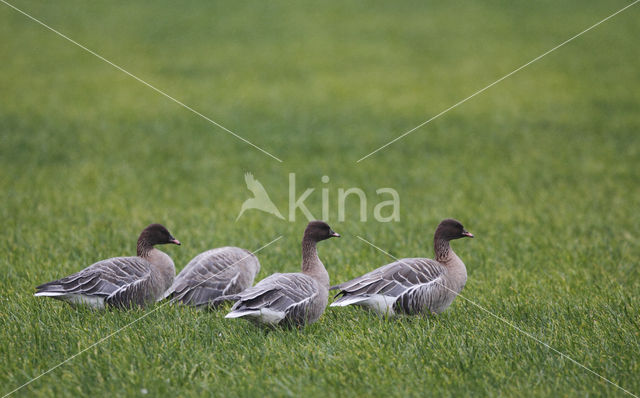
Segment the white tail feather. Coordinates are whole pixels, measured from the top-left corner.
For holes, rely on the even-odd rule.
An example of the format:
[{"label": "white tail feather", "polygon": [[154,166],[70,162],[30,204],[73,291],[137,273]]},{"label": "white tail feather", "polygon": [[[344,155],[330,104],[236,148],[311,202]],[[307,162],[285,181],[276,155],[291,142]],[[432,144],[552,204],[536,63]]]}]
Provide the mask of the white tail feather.
[{"label": "white tail feather", "polygon": [[104,297],[81,295],[83,294],[73,294],[61,292],[48,292],[44,291],[35,293],[34,296],[38,296],[51,297],[66,301],[73,305],[78,305],[85,306],[96,309],[100,309],[104,308]]},{"label": "white tail feather", "polygon": [[266,308],[258,310],[233,311],[227,314],[224,318],[233,318],[248,317],[255,318],[263,323],[270,324],[276,324],[280,322],[284,318],[286,314],[284,312],[271,310]]},{"label": "white tail feather", "polygon": [[398,297],[395,297],[378,294],[366,296],[356,296],[344,298],[332,303],[330,306],[335,307],[353,305],[358,305],[366,307],[385,315],[393,315],[394,313],[393,306]]},{"label": "white tail feather", "polygon": [[63,296],[67,295],[67,293],[61,292],[49,292],[45,291],[43,292],[38,292],[33,295],[35,296],[39,296],[52,297]]}]

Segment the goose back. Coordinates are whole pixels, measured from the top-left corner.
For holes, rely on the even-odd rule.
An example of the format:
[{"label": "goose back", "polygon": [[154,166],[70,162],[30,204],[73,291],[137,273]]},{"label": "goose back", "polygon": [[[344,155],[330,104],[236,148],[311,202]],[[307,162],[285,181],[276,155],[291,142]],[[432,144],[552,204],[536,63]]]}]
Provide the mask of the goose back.
[{"label": "goose back", "polygon": [[216,306],[219,302],[215,300],[221,296],[232,295],[241,292],[252,285],[255,277],[260,269],[260,264],[256,256],[247,250],[236,247],[222,247],[209,250],[199,254],[190,261],[175,279],[175,281],[165,296],[187,305],[200,306]]}]

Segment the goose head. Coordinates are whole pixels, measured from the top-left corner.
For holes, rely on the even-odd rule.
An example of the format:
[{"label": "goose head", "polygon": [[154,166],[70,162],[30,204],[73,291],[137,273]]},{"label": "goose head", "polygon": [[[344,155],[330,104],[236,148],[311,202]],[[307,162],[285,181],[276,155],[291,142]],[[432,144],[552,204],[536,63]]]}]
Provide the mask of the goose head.
[{"label": "goose head", "polygon": [[171,234],[163,225],[159,224],[151,224],[145,228],[140,235],[139,242],[143,242],[147,245],[151,246],[161,244],[172,244],[181,245],[180,241],[174,238]]},{"label": "goose head", "polygon": [[317,242],[328,239],[332,237],[340,237],[340,235],[334,231],[332,229],[328,224],[322,221],[311,221],[307,226],[304,233],[304,240],[311,240]]},{"label": "goose head", "polygon": [[448,241],[465,237],[473,238],[475,236],[473,234],[465,230],[462,224],[458,221],[454,219],[446,219],[441,221],[436,230],[435,235],[435,239],[438,240],[440,239]]}]

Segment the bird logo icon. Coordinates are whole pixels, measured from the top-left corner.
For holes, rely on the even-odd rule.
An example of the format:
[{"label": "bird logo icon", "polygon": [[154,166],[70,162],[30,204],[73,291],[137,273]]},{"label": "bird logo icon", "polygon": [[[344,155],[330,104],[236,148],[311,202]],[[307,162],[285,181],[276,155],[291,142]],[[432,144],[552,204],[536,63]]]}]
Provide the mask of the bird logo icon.
[{"label": "bird logo icon", "polygon": [[240,218],[245,211],[251,209],[255,209],[272,214],[281,219],[285,219],[284,218],[270,198],[262,184],[248,171],[245,175],[245,181],[248,189],[253,193],[254,197],[250,198],[243,202],[241,209],[236,221]]}]

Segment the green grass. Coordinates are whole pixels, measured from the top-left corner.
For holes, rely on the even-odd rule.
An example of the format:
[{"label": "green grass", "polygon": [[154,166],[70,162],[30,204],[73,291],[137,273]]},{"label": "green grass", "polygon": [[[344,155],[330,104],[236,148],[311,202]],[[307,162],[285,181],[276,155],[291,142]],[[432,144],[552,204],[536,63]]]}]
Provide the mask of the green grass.
[{"label": "green grass", "polygon": [[[316,187],[307,204],[319,218],[323,186],[334,201],[339,188],[361,187],[369,197],[368,222],[360,222],[355,204],[349,207],[346,222],[337,222],[337,206],[331,204],[329,222],[344,238],[321,243],[320,254],[334,282],[344,281],[388,262],[389,258],[354,237],[359,234],[398,257],[431,256],[432,231],[443,217],[458,217],[477,239],[453,242],[455,250],[467,265],[469,277],[463,295],[634,393],[640,395],[640,183],[640,141],[639,6],[635,6],[368,159],[356,164],[359,158],[626,5],[628,1],[435,3],[339,2],[188,2],[41,2],[14,0],[13,4],[284,160],[280,164],[0,3],[0,215],[2,222],[0,292],[0,393],[6,393],[145,314],[145,310],[94,312],[31,296],[37,284],[67,275],[105,257],[133,254],[138,233],[150,222],[163,222],[184,246],[166,248],[180,270],[195,254],[214,246],[235,245],[254,250],[282,234],[284,238],[259,253],[262,278],[273,272],[298,270],[300,236],[306,221],[299,212],[294,223],[251,210],[235,223],[241,203],[248,197],[242,174],[253,171],[284,215],[288,201],[288,173],[295,172],[299,189]],[[441,317],[385,320],[357,309],[329,309],[317,323],[303,329],[264,332],[245,322],[224,319],[224,311],[210,313],[165,306],[28,385],[14,396],[137,396],[145,389],[154,396],[621,396],[625,393],[459,298]],[[401,196],[401,222],[380,224],[372,218],[377,188],[393,187]]]}]

